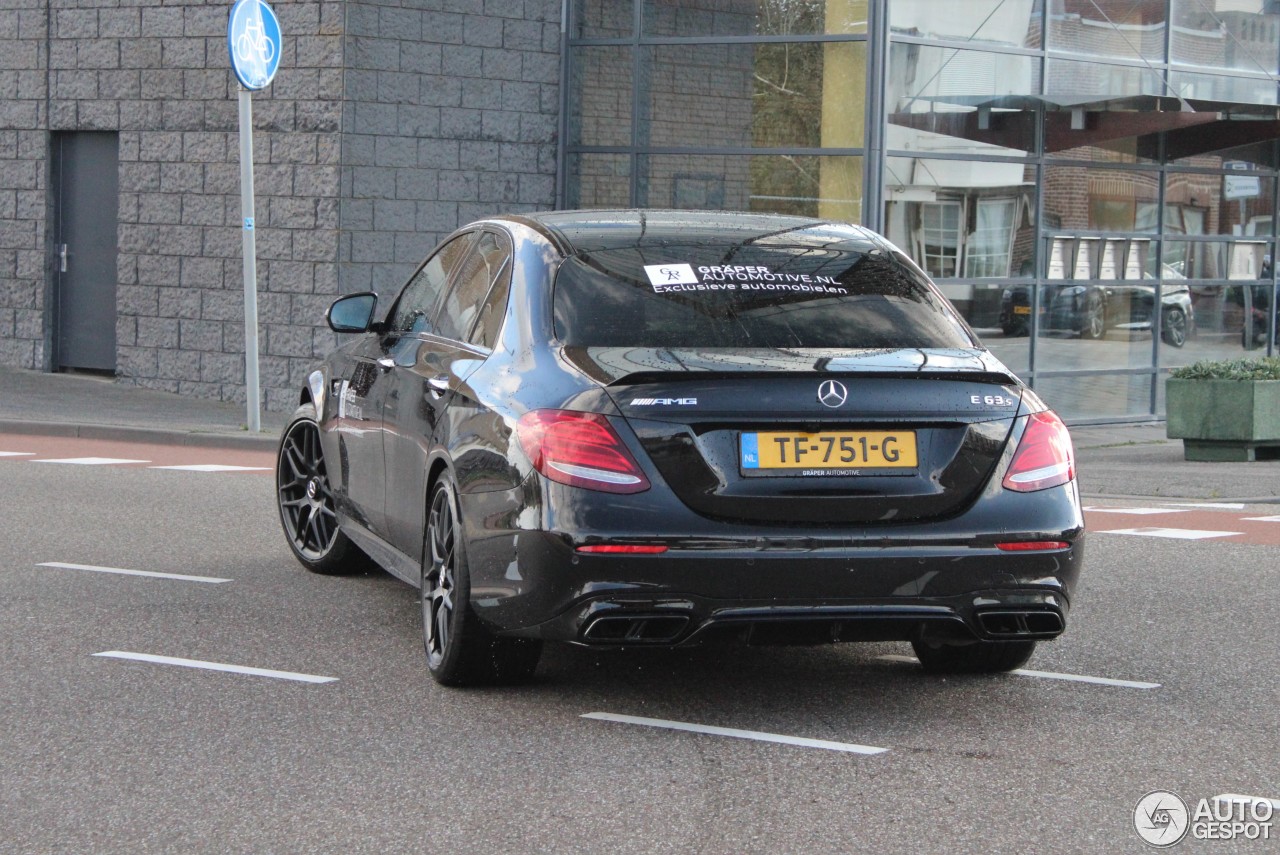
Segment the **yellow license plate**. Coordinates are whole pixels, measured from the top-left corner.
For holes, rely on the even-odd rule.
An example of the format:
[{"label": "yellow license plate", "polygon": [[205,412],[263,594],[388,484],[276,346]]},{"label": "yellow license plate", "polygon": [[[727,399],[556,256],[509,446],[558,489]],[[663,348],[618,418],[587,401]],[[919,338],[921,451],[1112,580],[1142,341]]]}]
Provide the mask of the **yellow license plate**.
[{"label": "yellow license plate", "polygon": [[1031,306],[1023,306],[1013,306],[1013,314],[1018,315],[1029,315],[1031,312]]},{"label": "yellow license plate", "polygon": [[815,474],[827,474],[819,470],[878,468],[915,468],[918,464],[915,432],[910,431],[807,432],[744,432],[741,436],[741,465],[744,470],[778,469],[785,470],[815,470]]}]

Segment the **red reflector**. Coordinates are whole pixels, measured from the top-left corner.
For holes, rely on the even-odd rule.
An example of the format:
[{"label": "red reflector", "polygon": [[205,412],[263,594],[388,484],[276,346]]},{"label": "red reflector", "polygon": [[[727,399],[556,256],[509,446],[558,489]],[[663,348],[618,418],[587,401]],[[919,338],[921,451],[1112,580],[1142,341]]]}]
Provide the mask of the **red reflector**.
[{"label": "red reflector", "polygon": [[518,420],[516,431],[522,448],[537,471],[551,480],[574,486],[615,493],[637,493],[649,489],[650,483],[608,420],[601,414],[559,410],[545,409],[528,412]]},{"label": "red reflector", "polygon": [[1005,488],[1022,492],[1042,490],[1070,482],[1074,477],[1074,454],[1068,431],[1058,416],[1050,410],[1026,416],[1027,424],[1003,482]]},{"label": "red reflector", "polygon": [[998,549],[1005,551],[1038,551],[1062,549],[1068,548],[1070,544],[1062,541],[1027,541],[1023,542],[1008,542],[996,544]]},{"label": "red reflector", "polygon": [[659,554],[667,551],[668,547],[664,545],[597,544],[577,546],[576,551],[580,553],[605,554]]}]

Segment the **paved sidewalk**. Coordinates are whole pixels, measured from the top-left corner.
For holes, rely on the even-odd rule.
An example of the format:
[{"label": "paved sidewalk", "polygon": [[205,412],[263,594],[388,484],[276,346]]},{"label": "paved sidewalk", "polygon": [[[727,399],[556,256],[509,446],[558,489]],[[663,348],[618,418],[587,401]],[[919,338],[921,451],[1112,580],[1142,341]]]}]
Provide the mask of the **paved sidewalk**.
[{"label": "paved sidewalk", "polygon": [[[84,375],[52,374],[0,367],[0,433],[24,433],[211,446],[273,448],[289,414],[263,412],[263,432],[252,436],[245,430],[246,414],[244,406],[147,390]],[[1280,503],[1280,461],[1244,463],[1185,462],[1180,441],[1167,439],[1163,422],[1131,425],[1077,426],[1071,429],[1076,449],[1082,490],[1087,497],[1156,498]]]},{"label": "paved sidewalk", "polygon": [[84,375],[47,373],[0,367],[0,433],[36,433],[46,435],[212,446],[274,448],[287,418],[287,414],[262,412],[262,431],[254,436],[246,430],[247,415],[245,406],[160,392],[117,383],[109,379]]}]

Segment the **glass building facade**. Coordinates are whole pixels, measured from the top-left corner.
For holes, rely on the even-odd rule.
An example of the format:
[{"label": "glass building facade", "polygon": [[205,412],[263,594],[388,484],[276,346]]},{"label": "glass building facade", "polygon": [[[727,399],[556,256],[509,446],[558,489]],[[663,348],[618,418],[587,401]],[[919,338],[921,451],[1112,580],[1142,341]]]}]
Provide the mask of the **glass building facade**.
[{"label": "glass building facade", "polygon": [[1274,254],[1280,127],[1280,3],[1275,0],[570,0],[566,39],[559,200],[564,207],[662,207],[784,212],[858,222],[885,234],[927,270],[991,349],[1064,415],[1077,422],[1161,417],[1164,381],[1171,369],[1202,359],[1274,353],[1276,290]]}]

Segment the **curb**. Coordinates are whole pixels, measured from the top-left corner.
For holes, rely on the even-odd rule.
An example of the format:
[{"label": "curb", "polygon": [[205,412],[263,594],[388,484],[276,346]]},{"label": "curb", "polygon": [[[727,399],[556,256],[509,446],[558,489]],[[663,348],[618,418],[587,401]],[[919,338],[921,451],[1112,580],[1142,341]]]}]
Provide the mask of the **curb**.
[{"label": "curb", "polygon": [[195,430],[148,428],[115,425],[73,424],[54,422],[0,419],[0,433],[65,437],[110,441],[143,442],[156,444],[250,450],[275,451],[279,442],[279,433],[264,431],[254,436],[244,431],[237,433],[223,433]]}]

